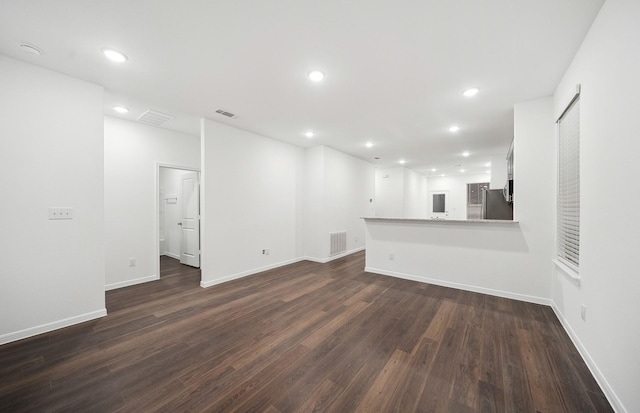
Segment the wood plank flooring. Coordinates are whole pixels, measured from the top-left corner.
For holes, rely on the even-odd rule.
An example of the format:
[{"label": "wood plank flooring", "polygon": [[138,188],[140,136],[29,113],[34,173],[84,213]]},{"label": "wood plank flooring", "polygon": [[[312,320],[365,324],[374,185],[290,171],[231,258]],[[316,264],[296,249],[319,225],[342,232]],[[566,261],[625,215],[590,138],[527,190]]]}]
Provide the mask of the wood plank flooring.
[{"label": "wood plank flooring", "polygon": [[107,292],[108,317],[0,346],[0,412],[185,412],[464,412],[609,412],[613,411],[550,308],[501,298],[365,273],[363,252],[324,264],[302,262],[205,289],[199,288],[200,272],[163,257],[161,280]]}]

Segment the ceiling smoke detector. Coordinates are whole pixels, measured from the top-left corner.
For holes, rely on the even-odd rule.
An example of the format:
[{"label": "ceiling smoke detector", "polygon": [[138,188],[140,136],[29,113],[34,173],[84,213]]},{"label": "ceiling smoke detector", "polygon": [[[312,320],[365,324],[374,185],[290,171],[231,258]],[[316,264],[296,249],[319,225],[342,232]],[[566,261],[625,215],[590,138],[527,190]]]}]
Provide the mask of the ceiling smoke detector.
[{"label": "ceiling smoke detector", "polygon": [[230,112],[220,109],[219,109],[215,111],[216,113],[221,115],[224,116],[231,118],[235,118],[236,116],[236,115]]}]

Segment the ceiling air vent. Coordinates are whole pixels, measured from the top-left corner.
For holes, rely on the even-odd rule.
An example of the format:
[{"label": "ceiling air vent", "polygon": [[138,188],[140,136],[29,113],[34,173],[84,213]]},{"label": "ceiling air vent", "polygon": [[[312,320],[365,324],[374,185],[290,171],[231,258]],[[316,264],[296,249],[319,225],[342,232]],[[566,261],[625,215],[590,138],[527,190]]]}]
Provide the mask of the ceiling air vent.
[{"label": "ceiling air vent", "polygon": [[219,114],[227,117],[232,118],[236,117],[236,115],[232,113],[225,111],[221,109],[217,109],[219,110],[214,111]]},{"label": "ceiling air vent", "polygon": [[149,109],[140,116],[137,120],[144,123],[155,126],[159,126],[163,124],[163,123],[167,121],[175,118],[175,116],[170,115],[150,109]]}]

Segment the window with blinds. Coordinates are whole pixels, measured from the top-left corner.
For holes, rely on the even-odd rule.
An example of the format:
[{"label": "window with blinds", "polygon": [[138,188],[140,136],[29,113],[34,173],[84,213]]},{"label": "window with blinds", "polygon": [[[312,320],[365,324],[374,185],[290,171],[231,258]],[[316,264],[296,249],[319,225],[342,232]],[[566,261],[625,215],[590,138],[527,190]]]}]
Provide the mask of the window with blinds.
[{"label": "window with blinds", "polygon": [[580,107],[579,94],[577,94],[558,121],[558,183],[557,206],[557,258],[562,264],[566,265],[577,273],[579,266],[580,236],[580,161],[579,157],[580,119]]}]

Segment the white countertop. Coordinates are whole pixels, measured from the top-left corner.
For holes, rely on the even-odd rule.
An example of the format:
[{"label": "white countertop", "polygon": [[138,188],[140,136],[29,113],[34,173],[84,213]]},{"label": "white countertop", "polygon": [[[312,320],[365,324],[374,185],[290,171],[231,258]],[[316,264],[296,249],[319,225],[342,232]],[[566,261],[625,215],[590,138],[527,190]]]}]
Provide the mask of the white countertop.
[{"label": "white countertop", "polygon": [[391,217],[360,217],[366,221],[392,222],[393,221],[397,222],[418,223],[449,223],[456,224],[460,223],[479,224],[492,224],[496,223],[503,224],[518,224],[520,221],[508,220],[495,220],[491,219],[475,220],[444,219],[420,218],[413,218]]}]

